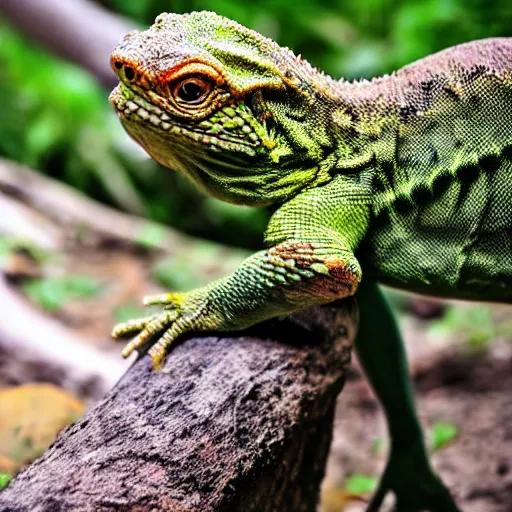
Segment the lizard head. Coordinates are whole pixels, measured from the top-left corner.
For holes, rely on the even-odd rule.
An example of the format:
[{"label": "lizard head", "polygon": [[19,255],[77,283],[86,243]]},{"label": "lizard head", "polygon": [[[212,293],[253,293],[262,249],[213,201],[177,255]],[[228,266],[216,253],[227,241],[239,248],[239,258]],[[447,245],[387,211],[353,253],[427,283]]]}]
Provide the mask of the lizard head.
[{"label": "lizard head", "polygon": [[320,162],[324,153],[320,144],[310,133],[316,133],[307,113],[312,103],[312,89],[304,78],[319,72],[272,41],[234,22],[210,12],[184,14],[161,14],[149,30],[130,32],[116,47],[111,56],[112,66],[120,81],[109,97],[128,133],[158,162],[164,166],[184,173],[202,189],[219,198],[239,204],[262,205],[284,200],[318,179]]}]

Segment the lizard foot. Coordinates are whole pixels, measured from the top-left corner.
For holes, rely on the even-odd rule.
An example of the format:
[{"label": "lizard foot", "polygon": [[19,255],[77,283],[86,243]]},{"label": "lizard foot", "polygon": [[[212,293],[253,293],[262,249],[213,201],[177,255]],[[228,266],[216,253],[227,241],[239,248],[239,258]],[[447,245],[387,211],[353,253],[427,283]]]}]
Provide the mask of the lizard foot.
[{"label": "lizard foot", "polygon": [[378,512],[386,495],[391,492],[395,495],[395,512],[461,512],[451,496],[449,491],[438,476],[433,471],[424,452],[421,443],[418,447],[405,451],[395,450],[392,454],[378,488],[365,512]]},{"label": "lizard foot", "polygon": [[[161,369],[167,351],[177,337],[198,327],[198,319],[205,308],[205,301],[201,293],[195,292],[185,293],[171,293],[145,297],[143,302],[145,306],[160,305],[164,307],[161,312],[141,318],[131,320],[127,322],[118,324],[113,328],[112,337],[117,339],[136,334],[134,338],[126,345],[122,352],[123,357],[128,357],[133,351],[138,350],[151,343],[149,353],[155,369]],[[155,342],[151,342],[159,335],[161,336]]]}]

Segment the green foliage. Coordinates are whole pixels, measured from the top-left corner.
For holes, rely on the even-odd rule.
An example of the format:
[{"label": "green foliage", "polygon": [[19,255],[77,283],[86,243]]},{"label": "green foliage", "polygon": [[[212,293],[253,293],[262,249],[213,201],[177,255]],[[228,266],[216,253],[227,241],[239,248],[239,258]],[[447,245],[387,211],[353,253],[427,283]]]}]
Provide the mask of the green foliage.
[{"label": "green foliage", "polygon": [[7,473],[0,473],[0,491],[6,487],[11,480],[13,476]]},{"label": "green foliage", "polygon": [[482,305],[477,307],[473,307],[452,305],[447,310],[444,316],[440,319],[433,322],[430,326],[429,333],[436,336],[445,335],[449,336],[456,333],[461,336],[467,341],[468,345],[474,348],[484,347],[497,336],[497,329],[492,316],[492,311],[491,307]]},{"label": "green foliage", "polygon": [[143,317],[148,315],[148,310],[144,308],[139,304],[132,303],[128,303],[119,307],[114,310],[113,318],[116,323],[122,323],[126,322],[135,318]]},{"label": "green foliage", "polygon": [[87,74],[67,64],[59,62],[37,49],[27,44],[11,29],[3,25],[0,32],[0,57],[3,67],[3,75],[0,84],[2,91],[2,112],[8,116],[2,118],[0,144],[3,153],[11,157],[20,156],[21,161],[30,165],[36,166],[42,162],[42,158],[59,142],[66,127],[69,131],[68,138],[75,138],[84,125],[89,123],[103,106],[103,100],[101,90]]},{"label": "green foliage", "polygon": [[155,282],[168,289],[175,291],[184,291],[196,288],[206,283],[204,283],[194,270],[194,261],[187,257],[170,257],[161,261],[154,266],[152,270],[152,276]]},{"label": "green foliage", "polygon": [[11,253],[11,248],[9,243],[7,237],[1,236],[0,234],[0,265],[6,260]]},{"label": "green foliage", "polygon": [[157,224],[152,223],[148,223],[145,228],[141,232],[137,234],[136,238],[136,242],[140,245],[149,249],[156,248],[161,246],[164,239],[165,233],[163,227]]},{"label": "green foliage", "polygon": [[50,253],[39,247],[34,244],[33,241],[10,235],[5,235],[0,233],[0,265],[10,256],[14,253],[19,252],[25,252],[35,262],[41,264],[51,258]]},{"label": "green foliage", "polygon": [[116,144],[122,135],[122,131],[111,115],[106,92],[87,73],[72,65],[58,60],[26,42],[11,28],[5,24],[0,26],[0,62],[2,69],[0,80],[0,105],[3,113],[0,122],[0,155],[23,163],[66,181],[87,192],[97,191],[94,195],[101,199],[110,197],[112,201],[126,208],[143,212],[140,200],[134,190],[125,165],[117,154]]},{"label": "green foliage", "polygon": [[446,423],[437,423],[432,427],[431,436],[431,443],[433,451],[437,450],[441,448],[455,439],[458,433],[457,427],[455,425]]},{"label": "green foliage", "polygon": [[68,277],[35,279],[31,280],[24,284],[23,290],[31,300],[37,303],[46,310],[50,312],[54,312],[59,310],[69,301],[73,299],[87,299],[97,297],[101,290],[101,284],[97,281],[86,276],[66,276]]},{"label": "green foliage", "polygon": [[356,496],[367,495],[374,491],[377,487],[378,479],[376,478],[361,474],[354,474],[346,481],[345,488],[346,492],[351,495]]},{"label": "green foliage", "polygon": [[373,442],[371,448],[371,453],[374,455],[379,455],[383,453],[385,448],[385,440],[382,438],[376,438]]},{"label": "green foliage", "polygon": [[[22,162],[69,183],[96,198],[127,210],[179,228],[189,233],[235,245],[252,248],[261,247],[261,233],[268,218],[268,212],[231,206],[199,194],[177,174],[162,169],[145,158],[135,145],[127,140],[107,101],[107,93],[86,73],[47,54],[19,36],[12,28],[4,24],[0,26],[0,104],[2,111],[0,122],[0,155]],[[157,14],[164,11],[183,12],[214,9],[219,13],[257,30],[292,49],[334,76],[347,78],[368,77],[389,72],[409,62],[441,49],[464,41],[486,37],[511,35],[512,4],[500,0],[367,0],[363,3],[346,0],[254,0],[250,5],[236,0],[217,0],[214,4],[209,0],[102,0],[106,6],[145,25],[152,23]],[[142,242],[151,244],[154,231],[141,235]]]}]

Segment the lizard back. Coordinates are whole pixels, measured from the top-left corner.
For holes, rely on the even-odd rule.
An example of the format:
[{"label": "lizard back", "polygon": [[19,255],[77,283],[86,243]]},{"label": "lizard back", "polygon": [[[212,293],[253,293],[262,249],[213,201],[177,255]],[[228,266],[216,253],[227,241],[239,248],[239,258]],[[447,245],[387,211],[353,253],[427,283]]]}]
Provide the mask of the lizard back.
[{"label": "lizard back", "polygon": [[393,76],[373,83],[373,94],[378,109],[381,90],[385,89],[392,106],[389,124],[375,143],[372,213],[371,227],[360,254],[365,270],[385,283],[415,291],[452,297],[512,302],[512,39],[490,39],[460,45],[403,68]]}]

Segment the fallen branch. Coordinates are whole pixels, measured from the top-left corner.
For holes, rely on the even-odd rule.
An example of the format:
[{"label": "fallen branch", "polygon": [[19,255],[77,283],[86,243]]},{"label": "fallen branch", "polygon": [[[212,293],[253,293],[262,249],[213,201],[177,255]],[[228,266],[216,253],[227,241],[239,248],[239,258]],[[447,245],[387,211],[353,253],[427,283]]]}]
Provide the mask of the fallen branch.
[{"label": "fallen branch", "polygon": [[[57,181],[10,160],[0,158],[0,210],[5,214],[0,216],[0,233],[11,234],[28,239],[41,248],[51,250],[61,249],[69,243],[69,238],[76,239],[80,232],[94,233],[103,238],[103,242],[120,243],[140,246],[141,234],[149,230],[157,230],[160,237],[153,239],[151,247],[176,257],[189,257],[200,243],[204,248],[205,242],[153,221],[121,212],[92,199],[70,186]],[[232,248],[208,241],[208,245],[231,255],[239,256],[240,261],[250,253],[246,251]],[[201,261],[194,262],[201,267]]]},{"label": "fallen branch", "polygon": [[0,11],[10,19],[17,27],[31,38],[45,46],[59,55],[86,68],[103,84],[109,88],[116,84],[117,80],[110,67],[110,53],[119,40],[129,31],[135,28],[135,23],[108,11],[97,4],[87,0],[52,0],[52,2],[42,2],[38,0],[1,0],[0,5]]},{"label": "fallen branch", "polygon": [[178,345],[169,356],[164,370],[157,373],[151,367],[148,356],[135,363],[112,391],[80,421],[64,430],[47,452],[24,471],[0,495],[0,509],[12,511],[89,511],[134,510],[262,512],[267,511],[316,511],[318,495],[331,438],[335,400],[343,384],[356,322],[354,301],[346,300],[338,304],[310,310],[291,319],[263,324],[251,332],[229,338],[204,337],[191,339]]},{"label": "fallen branch", "polygon": [[123,373],[127,366],[120,356],[118,350],[101,350],[89,344],[71,329],[64,326],[32,306],[1,277],[0,282],[0,310],[2,314],[0,321],[0,383],[4,385],[18,385],[30,382],[48,382],[64,388],[88,403],[99,400],[115,383]]}]

